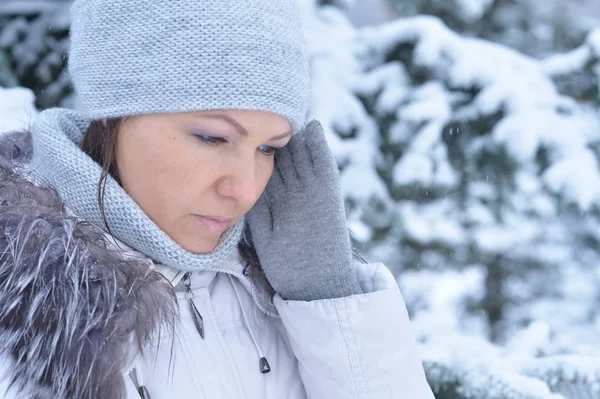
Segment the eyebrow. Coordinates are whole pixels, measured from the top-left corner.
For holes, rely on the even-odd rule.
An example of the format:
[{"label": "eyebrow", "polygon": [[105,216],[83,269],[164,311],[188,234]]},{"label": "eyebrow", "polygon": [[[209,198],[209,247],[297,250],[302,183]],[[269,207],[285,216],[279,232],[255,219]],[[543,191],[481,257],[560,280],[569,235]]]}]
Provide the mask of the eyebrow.
[{"label": "eyebrow", "polygon": [[[204,114],[199,116],[207,118],[218,119],[222,120],[228,123],[233,126],[238,133],[243,136],[248,136],[249,134],[247,130],[240,124],[234,119],[224,114]],[[271,138],[270,140],[276,140],[292,136],[292,130],[289,131],[282,134]]]}]

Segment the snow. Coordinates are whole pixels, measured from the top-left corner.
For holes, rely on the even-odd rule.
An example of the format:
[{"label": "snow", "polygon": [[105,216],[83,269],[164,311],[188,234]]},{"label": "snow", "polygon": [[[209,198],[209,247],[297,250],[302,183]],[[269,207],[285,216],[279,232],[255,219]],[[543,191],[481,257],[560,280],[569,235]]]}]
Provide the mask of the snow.
[{"label": "snow", "polygon": [[481,333],[482,323],[478,320],[480,316],[472,316],[464,312],[464,303],[469,300],[479,299],[483,295],[482,288],[484,276],[482,269],[478,267],[471,267],[461,271],[405,271],[399,281],[399,285],[407,303],[411,304],[412,313],[411,317],[413,327],[419,340],[428,341],[440,331],[453,332],[462,329],[471,334]]},{"label": "snow", "polygon": [[591,52],[591,56],[595,57],[596,58],[600,58],[600,28],[589,33],[587,38],[586,43],[590,48]]},{"label": "snow", "polygon": [[6,89],[0,87],[0,133],[15,131],[20,131],[28,129],[32,121],[37,114],[34,104],[35,99],[34,95],[29,89],[17,88]]},{"label": "snow", "polygon": [[574,50],[567,54],[558,54],[547,58],[541,65],[543,71],[550,76],[569,73],[569,72],[583,68],[592,55],[591,49],[587,47],[582,47]]},{"label": "snow", "polygon": [[547,185],[555,192],[561,192],[576,201],[582,210],[590,210],[592,206],[597,204],[600,199],[600,172],[598,169],[598,163],[596,155],[590,150],[586,149],[579,151],[575,151],[555,164],[545,173],[544,180]]},{"label": "snow", "polygon": [[[398,119],[414,125],[430,120],[411,143],[411,154],[401,160],[394,172],[395,181],[399,184],[417,182],[432,183],[433,162],[427,159],[427,154],[433,146],[434,136],[452,117],[452,100],[447,88],[464,87],[479,87],[479,92],[472,103],[457,112],[457,117],[465,120],[502,111],[506,116],[493,128],[492,137],[504,145],[516,160],[523,163],[532,162],[539,149],[545,146],[553,155],[553,165],[544,178],[549,188],[561,193],[583,210],[589,210],[600,198],[600,169],[588,146],[589,129],[599,129],[598,125],[590,126],[583,112],[558,93],[552,81],[548,78],[549,70],[564,62],[558,58],[543,64],[507,48],[476,39],[465,39],[452,32],[436,19],[429,17],[417,17],[409,20],[399,20],[378,27],[364,29],[359,36],[371,53],[383,54],[399,42],[416,43],[413,62],[418,66],[432,69],[440,80],[427,83],[414,89],[411,95],[405,94],[407,90],[406,76],[402,76],[400,89],[406,103],[398,112]],[[593,32],[587,42],[595,43],[597,34]],[[570,54],[564,58],[569,59],[574,56]],[[411,175],[407,170],[417,174]]]},{"label": "snow", "polygon": [[63,4],[68,4],[71,0],[55,0],[51,1],[43,0],[29,0],[25,1],[21,0],[5,0],[0,6],[0,14],[10,14],[25,15],[34,14],[43,11],[43,12],[54,11],[59,8],[63,8]]},{"label": "snow", "polygon": [[[600,112],[561,93],[553,77],[577,70],[590,60],[590,37],[582,48],[540,61],[500,45],[457,35],[432,16],[408,18],[357,30],[350,29],[337,18],[329,18],[341,26],[342,35],[334,25],[319,31],[317,60],[314,114],[330,122],[332,147],[343,167],[344,191],[353,204],[349,217],[364,243],[371,246],[370,259],[383,260],[395,271],[423,351],[428,377],[440,384],[458,384],[461,398],[560,398],[580,382],[566,381],[561,387],[526,368],[540,360],[556,366],[562,353],[587,354],[600,364],[600,322],[593,322],[595,298],[600,297],[598,277],[590,278],[590,270],[598,270],[600,258],[593,250],[582,250],[581,237],[600,241],[600,221],[581,226],[586,215],[600,206],[600,167],[595,144],[600,137]],[[503,319],[493,328],[500,333],[497,343],[488,341],[493,332],[487,315],[480,307],[496,267],[507,273],[502,292],[510,299],[503,308]],[[369,200],[375,196],[384,204],[375,218]],[[390,172],[383,180],[373,168]],[[378,232],[390,230],[376,245]]]},{"label": "snow", "polygon": [[398,211],[407,234],[410,238],[415,240],[422,244],[428,244],[434,242],[443,242],[451,246],[464,244],[466,238],[463,230],[457,222],[445,216],[452,211],[452,204],[448,202],[441,202],[418,207],[410,203],[403,203],[398,205]]},{"label": "snow", "polygon": [[[311,65],[313,96],[313,107],[308,119],[317,118],[323,126],[327,140],[338,162],[342,166],[341,177],[342,188],[348,198],[362,204],[373,198],[387,199],[388,195],[385,186],[375,171],[379,155],[378,147],[379,137],[377,126],[355,96],[348,92],[348,87],[358,86],[359,66],[352,52],[348,51],[354,41],[355,31],[346,18],[335,9],[330,7],[324,7],[316,15],[312,4],[303,4],[305,23],[311,27],[305,31],[309,50],[314,55]],[[352,138],[341,139],[340,135],[352,135]],[[385,76],[371,78],[380,81],[385,80]],[[368,232],[363,232],[363,236],[368,236]]]},{"label": "snow", "polygon": [[45,108],[68,104],[71,98],[62,98],[71,91],[71,85],[66,72],[65,63],[69,42],[67,37],[70,21],[70,0],[3,0],[0,4],[0,51],[6,55],[13,67],[13,71],[19,79],[34,86],[30,87],[37,93],[37,105]]},{"label": "snow", "polygon": [[393,15],[387,6],[388,2],[385,0],[362,0],[358,1],[354,0],[347,8],[348,18],[352,21],[355,26],[373,25],[392,19]]},{"label": "snow", "polygon": [[550,167],[543,178],[547,185],[555,192],[561,192],[568,198],[579,205],[582,210],[589,210],[592,206],[600,201],[600,171],[596,157],[588,146],[588,135],[589,124],[579,115],[564,115],[542,110],[534,110],[527,112],[516,112],[512,116],[504,118],[495,128],[493,132],[494,138],[505,145],[512,156],[519,162],[526,163],[533,161],[539,148],[544,147],[550,150],[557,159],[556,163]]},{"label": "snow", "polygon": [[390,112],[396,109],[406,98],[411,92],[408,75],[403,65],[398,62],[390,62],[370,74],[368,74],[358,81],[354,82],[353,88],[356,93],[371,92],[376,86],[381,92],[380,96],[375,107],[379,112]]},{"label": "snow", "polygon": [[589,32],[583,45],[565,54],[557,54],[550,56],[543,61],[541,66],[543,71],[550,76],[563,75],[581,70],[585,68],[587,64],[600,60],[600,28]]},{"label": "snow", "polygon": [[492,4],[494,0],[459,0],[458,3],[461,13],[465,19],[470,20],[475,20],[481,18],[485,12]]}]

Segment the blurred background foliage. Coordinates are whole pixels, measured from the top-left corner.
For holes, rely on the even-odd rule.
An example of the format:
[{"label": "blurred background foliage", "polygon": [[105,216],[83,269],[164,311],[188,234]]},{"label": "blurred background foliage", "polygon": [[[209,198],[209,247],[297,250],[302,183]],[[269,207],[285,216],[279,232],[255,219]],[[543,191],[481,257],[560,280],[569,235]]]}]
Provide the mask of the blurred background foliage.
[{"label": "blurred background foliage", "polygon": [[[355,245],[372,261],[384,261],[398,278],[422,350],[427,377],[439,399],[526,398],[600,398],[600,2],[596,0],[300,0],[310,52],[313,78],[313,117],[320,119],[340,167],[344,194]],[[31,89],[37,110],[56,106],[78,107],[65,68],[67,60],[70,0],[4,0],[0,5],[0,87],[0,110],[14,107],[17,88]]]}]

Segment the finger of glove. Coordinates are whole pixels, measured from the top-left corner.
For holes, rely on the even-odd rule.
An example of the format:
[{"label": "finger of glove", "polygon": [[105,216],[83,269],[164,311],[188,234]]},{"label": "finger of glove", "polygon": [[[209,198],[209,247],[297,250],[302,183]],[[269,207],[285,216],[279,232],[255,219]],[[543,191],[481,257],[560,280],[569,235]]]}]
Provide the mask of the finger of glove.
[{"label": "finger of glove", "polygon": [[318,121],[314,120],[307,125],[305,132],[305,139],[312,161],[314,170],[316,174],[324,176],[333,175],[338,175],[339,173],[336,161],[330,149],[326,140],[322,126]]},{"label": "finger of glove", "polygon": [[272,225],[274,226],[281,221],[281,213],[284,212],[290,208],[290,198],[294,198],[294,192],[289,190],[289,186],[284,186],[277,184],[273,181],[269,181],[264,191],[263,196],[267,205],[270,209],[270,213],[272,218]]},{"label": "finger of glove", "polygon": [[258,241],[268,235],[273,229],[273,222],[270,204],[269,201],[268,196],[264,191],[256,203],[246,215],[252,236]]},{"label": "finger of glove", "polygon": [[294,158],[288,143],[288,146],[278,149],[275,155],[275,168],[278,172],[281,177],[282,185],[291,188],[296,188],[299,184],[299,176],[294,162]]},{"label": "finger of glove", "polygon": [[284,179],[282,175],[282,173],[277,163],[278,162],[274,162],[272,173],[267,184],[267,186],[279,187],[283,188],[285,183],[284,184]]},{"label": "finger of glove", "polygon": [[310,150],[307,145],[305,132],[300,132],[299,134],[295,135],[288,145],[293,157],[294,164],[300,180],[305,186],[314,180],[314,168]]}]

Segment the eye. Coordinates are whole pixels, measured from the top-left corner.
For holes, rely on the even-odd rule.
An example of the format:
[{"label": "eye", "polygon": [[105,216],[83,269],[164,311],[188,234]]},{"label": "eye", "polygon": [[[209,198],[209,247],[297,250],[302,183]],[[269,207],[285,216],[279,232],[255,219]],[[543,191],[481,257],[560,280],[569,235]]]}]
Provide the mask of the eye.
[{"label": "eye", "polygon": [[276,153],[274,152],[280,147],[266,146],[260,146],[259,149],[264,155],[268,156],[272,156]]},{"label": "eye", "polygon": [[202,142],[209,145],[217,145],[221,143],[225,143],[228,141],[224,138],[220,137],[211,136],[196,134],[195,136]]}]

